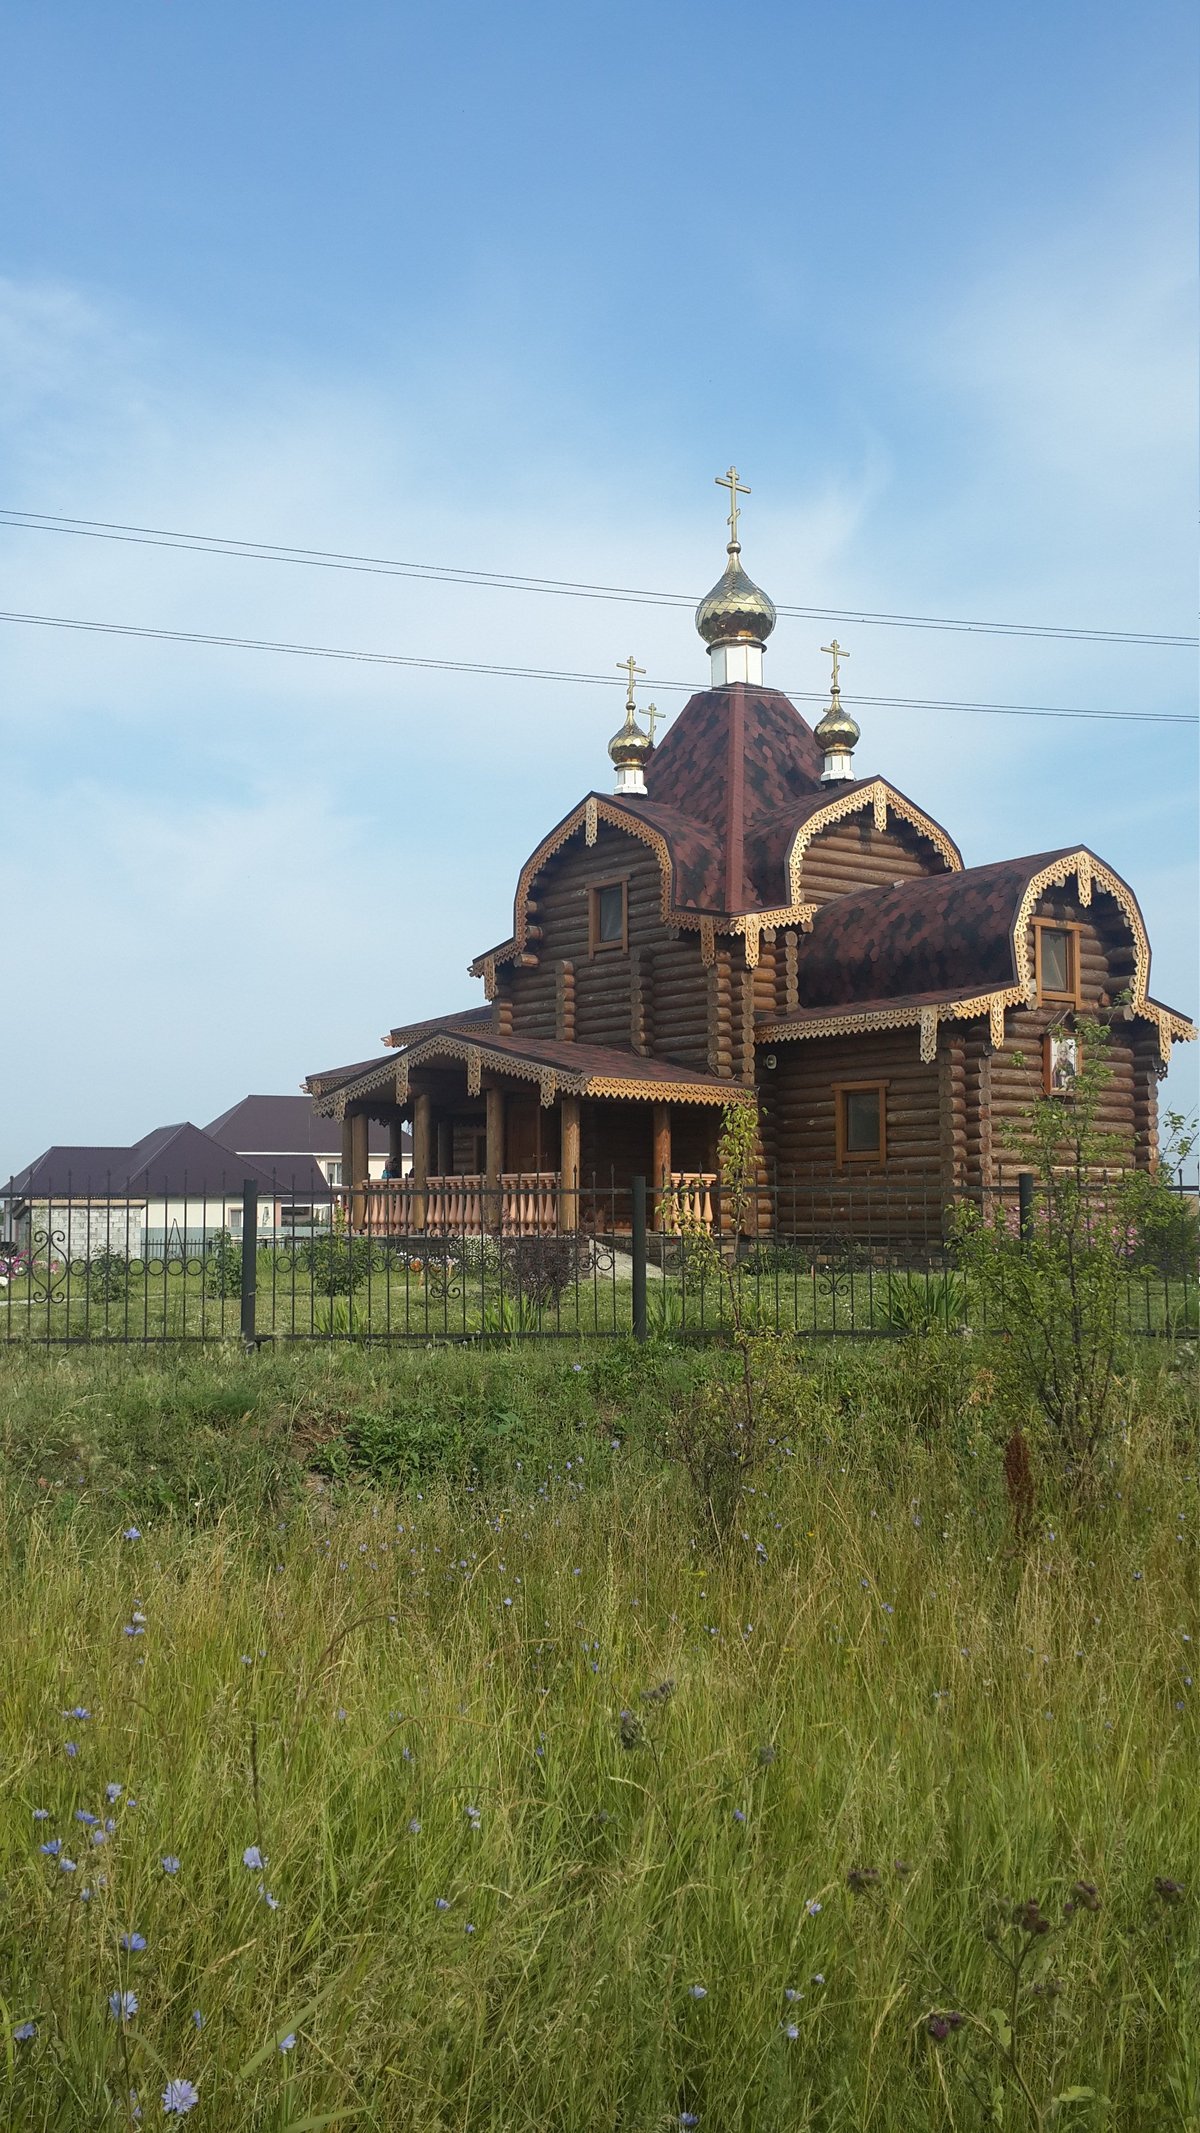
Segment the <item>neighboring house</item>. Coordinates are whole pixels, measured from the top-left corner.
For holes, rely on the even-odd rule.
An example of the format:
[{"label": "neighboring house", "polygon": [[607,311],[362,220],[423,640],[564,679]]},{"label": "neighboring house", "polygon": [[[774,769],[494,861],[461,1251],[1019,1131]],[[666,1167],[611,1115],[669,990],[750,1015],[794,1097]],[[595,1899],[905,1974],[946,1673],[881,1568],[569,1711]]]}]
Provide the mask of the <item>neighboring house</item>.
[{"label": "neighboring house", "polygon": [[329,1191],[323,1174],[312,1153],[287,1154],[268,1166],[256,1163],[187,1121],[157,1129],[130,1147],[54,1146],[12,1178],[5,1189],[8,1235],[33,1257],[90,1258],[106,1250],[137,1258],[172,1257],[199,1252],[221,1229],[242,1236],[244,1184],[249,1181],[259,1189],[258,1236],[268,1243],[329,1221]]},{"label": "neighboring house", "polygon": [[[331,1188],[342,1185],[342,1136],[338,1121],[317,1116],[307,1095],[247,1095],[204,1129],[209,1136],[271,1173],[277,1167],[311,1154]],[[369,1177],[381,1178],[390,1155],[388,1132],[383,1125],[372,1125],[368,1139]],[[401,1157],[402,1175],[411,1168],[412,1138],[406,1130],[402,1137]]]},{"label": "neighboring house", "polygon": [[[412,1121],[414,1219],[431,1222],[457,1177],[464,1201],[484,1188],[517,1191],[531,1173],[570,1220],[579,1185],[647,1176],[654,1190],[714,1172],[721,1112],[733,1101],[757,1105],[760,1174],[802,1211],[807,1190],[871,1179],[875,1210],[902,1224],[923,1208],[937,1226],[960,1194],[987,1197],[997,1186],[1004,1125],[1044,1091],[1068,1102],[1078,1057],[1077,1025],[1098,1012],[1112,1024],[1105,1124],[1123,1136],[1131,1162],[1147,1166],[1155,1156],[1157,1086],[1174,1042],[1196,1036],[1190,1020],[1149,994],[1150,944],[1134,893],[1115,871],[1082,843],[968,868],[944,828],[882,775],[858,776],[852,760],[860,729],[841,706],[836,639],[830,705],[815,729],[763,677],[763,654],[776,611],[741,568],[734,469],[727,570],[696,612],[712,673],[657,746],[637,721],[631,672],[625,723],[610,745],[615,789],[587,794],[549,831],[519,871],[510,932],[471,966],[484,985],[486,1006],[391,1030],[384,1055],[308,1077],[316,1115],[341,1121],[347,1185],[366,1185],[371,1130]],[[446,890],[460,897],[470,869],[466,848]]]}]

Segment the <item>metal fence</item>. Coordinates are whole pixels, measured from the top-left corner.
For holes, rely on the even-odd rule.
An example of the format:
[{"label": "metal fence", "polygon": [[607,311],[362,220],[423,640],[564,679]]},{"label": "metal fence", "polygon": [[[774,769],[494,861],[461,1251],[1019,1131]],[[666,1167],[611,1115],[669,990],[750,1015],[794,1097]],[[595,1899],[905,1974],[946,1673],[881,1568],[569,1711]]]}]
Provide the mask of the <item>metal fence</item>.
[{"label": "metal fence", "polygon": [[[240,1199],[179,1196],[178,1218],[166,1235],[145,1235],[132,1202],[65,1195],[42,1203],[0,1202],[0,1342],[33,1344],[340,1341],[414,1343],[619,1337],[705,1339],[729,1333],[733,1320],[781,1335],[885,1337],[938,1325],[988,1325],[962,1264],[936,1177],[890,1168],[877,1174],[795,1177],[752,1191],[734,1208],[715,1176],[676,1174],[656,1193],[641,1179],[564,1190],[556,1175],[405,1181],[330,1192],[319,1206],[305,1200],[303,1222],[291,1223],[289,1197],[243,1186]],[[1197,1327],[1196,1190],[1180,1181],[1170,1199],[1175,1218],[1154,1238],[1131,1231],[1121,1246],[1125,1322],[1131,1332],[1152,1336],[1187,1334]],[[1012,1172],[988,1196],[1016,1235],[1037,1224],[1032,1178]],[[1098,1204],[1104,1204],[1109,1181],[1097,1180]]]}]

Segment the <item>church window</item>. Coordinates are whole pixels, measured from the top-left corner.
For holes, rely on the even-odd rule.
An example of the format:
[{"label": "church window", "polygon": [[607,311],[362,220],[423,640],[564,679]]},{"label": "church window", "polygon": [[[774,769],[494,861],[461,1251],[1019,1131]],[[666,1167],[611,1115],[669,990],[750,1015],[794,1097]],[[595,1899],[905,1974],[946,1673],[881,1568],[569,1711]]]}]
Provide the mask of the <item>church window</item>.
[{"label": "church window", "polygon": [[1080,1005],[1079,979],[1078,929],[1072,926],[1035,922],[1035,974],[1039,1001],[1067,1001]]},{"label": "church window", "polygon": [[589,946],[591,954],[610,949],[624,950],[628,947],[627,883],[623,881],[597,884],[590,889],[589,914]]},{"label": "church window", "polygon": [[848,1163],[883,1163],[886,1157],[886,1082],[835,1084],[836,1160],[839,1168]]}]

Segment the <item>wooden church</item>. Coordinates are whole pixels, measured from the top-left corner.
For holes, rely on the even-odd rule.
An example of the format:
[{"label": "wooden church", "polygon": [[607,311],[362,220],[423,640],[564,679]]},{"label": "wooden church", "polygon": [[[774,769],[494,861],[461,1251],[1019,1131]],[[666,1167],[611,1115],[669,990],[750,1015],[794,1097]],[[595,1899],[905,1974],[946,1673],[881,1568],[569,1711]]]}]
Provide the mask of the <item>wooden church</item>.
[{"label": "wooden church", "polygon": [[[1142,1166],[1156,1150],[1156,1090],[1174,1042],[1197,1034],[1187,1018],[1150,997],[1150,944],[1134,892],[1110,866],[1081,844],[967,868],[949,832],[884,776],[856,771],[857,724],[841,706],[837,639],[829,707],[814,729],[762,676],[776,610],[741,567],[737,471],[731,467],[728,564],[695,615],[712,673],[659,742],[637,719],[632,659],[624,724],[610,745],[614,788],[585,795],[552,827],[518,871],[510,931],[471,964],[485,1001],[460,1012],[392,1028],[382,1056],[309,1076],[316,1111],[343,1120],[343,1176],[353,1220],[397,1231],[490,1227],[544,1232],[588,1226],[588,1191],[626,1192],[634,1175],[646,1177],[661,1221],[687,1197],[706,1213],[723,1110],[732,1102],[757,1106],[761,1181],[779,1227],[802,1228],[804,1207],[865,1187],[896,1229],[939,1227],[956,1199],[994,1189],[1005,1154],[1003,1130],[1043,1090],[1068,1100],[1078,1060],[1077,1019],[1100,1013],[1112,1023],[1107,1121]],[[386,1123],[396,1155],[392,1184],[368,1181],[369,1122]],[[412,1175],[399,1178],[401,1131],[412,1121]]]}]

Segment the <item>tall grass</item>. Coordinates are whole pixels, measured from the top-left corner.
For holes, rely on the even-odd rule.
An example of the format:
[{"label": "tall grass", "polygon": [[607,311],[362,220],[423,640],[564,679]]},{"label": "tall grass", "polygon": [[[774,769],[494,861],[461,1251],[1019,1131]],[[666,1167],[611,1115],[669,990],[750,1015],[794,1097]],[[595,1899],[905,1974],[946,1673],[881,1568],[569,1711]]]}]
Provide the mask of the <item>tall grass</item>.
[{"label": "tall grass", "polygon": [[[493,1358],[476,1390],[521,1420],[519,1372],[533,1368],[548,1436],[487,1481],[436,1472],[403,1491],[321,1478],[196,1509],[182,1494],[129,1538],[77,1493],[31,1495],[20,1460],[0,1529],[1,2016],[38,2032],[0,2052],[0,2122],[15,2128],[88,2129],[159,2121],[169,2078],[195,2084],[193,2125],[234,2129],[657,2129],[698,2122],[702,2133],[1022,2127],[1191,2128],[1200,2122],[1200,1756],[1191,1677],[1199,1634],[1194,1446],[1164,1417],[1180,1391],[1159,1380],[1134,1397],[1104,1498],[1066,1524],[1045,1508],[1029,1544],[1013,1550],[998,1459],[977,1406],[909,1426],[916,1362],[891,1355],[814,1364],[725,1556],[707,1550],[693,1503],[653,1443],[652,1407],[684,1393],[696,1360],[663,1358],[644,1413],[636,1360]],[[985,1934],[994,1903],[1035,1899],[1056,1923],[1080,1879],[1101,1898],[1045,1939],[1062,1991],[1018,1994],[1019,2082],[973,2023],[1008,2005],[1003,1964]],[[86,1467],[98,1415],[121,1406],[117,1379],[70,1364],[51,1450]],[[341,1412],[387,1421],[441,1360],[385,1381],[346,1370]],[[935,2009],[972,2018],[939,2042],[927,2025]],[[138,2014],[120,2024],[107,2003],[134,1991]]]}]

